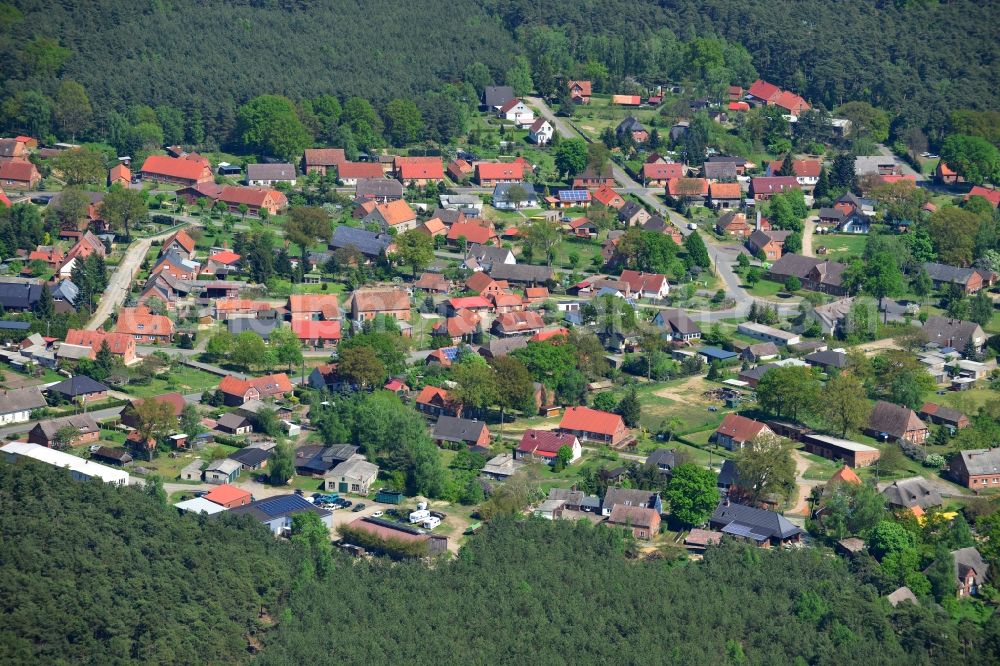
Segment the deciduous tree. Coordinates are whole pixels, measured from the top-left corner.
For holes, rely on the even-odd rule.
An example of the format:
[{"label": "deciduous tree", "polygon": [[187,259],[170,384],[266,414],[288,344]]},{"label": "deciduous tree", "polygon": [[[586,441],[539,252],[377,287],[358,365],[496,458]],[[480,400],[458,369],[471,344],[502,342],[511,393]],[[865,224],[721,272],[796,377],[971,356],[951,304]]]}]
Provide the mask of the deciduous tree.
[{"label": "deciduous tree", "polygon": [[709,518],[719,502],[719,494],[716,475],[710,470],[691,463],[677,465],[672,471],[670,481],[663,497],[668,501],[671,515],[682,523],[693,526],[703,525]]}]

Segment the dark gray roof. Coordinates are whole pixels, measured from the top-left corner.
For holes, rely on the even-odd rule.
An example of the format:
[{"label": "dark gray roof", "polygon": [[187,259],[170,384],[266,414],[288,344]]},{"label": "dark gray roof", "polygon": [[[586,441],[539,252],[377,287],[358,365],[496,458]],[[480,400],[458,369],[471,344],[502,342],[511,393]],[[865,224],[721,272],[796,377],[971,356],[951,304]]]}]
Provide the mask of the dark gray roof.
[{"label": "dark gray roof", "polygon": [[670,225],[659,215],[653,214],[642,226],[643,230],[653,232],[662,233],[667,230]]},{"label": "dark gray roof", "polygon": [[246,447],[240,449],[228,456],[229,458],[249,467],[254,467],[260,465],[269,458],[269,451],[255,447]]},{"label": "dark gray roof", "polygon": [[483,422],[442,415],[438,420],[433,431],[433,438],[439,440],[457,442],[476,442],[487,425]]},{"label": "dark gray roof", "polygon": [[58,300],[63,300],[74,305],[79,294],[79,289],[70,279],[63,279],[51,292],[53,299]]},{"label": "dark gray roof", "polygon": [[801,529],[793,524],[781,515],[774,512],[738,504],[727,504],[723,502],[717,508],[711,518],[711,523],[716,526],[733,528],[731,532],[755,538],[770,538],[787,539],[801,533]]},{"label": "dark gray roof", "polygon": [[224,414],[216,421],[218,425],[231,429],[236,429],[250,424],[247,418],[232,412]]},{"label": "dark gray roof", "polygon": [[505,356],[516,350],[527,346],[528,340],[527,336],[514,336],[505,338],[491,338],[487,344],[480,346],[477,350],[479,354],[485,358],[493,359]]},{"label": "dark gray roof", "polygon": [[824,367],[828,367],[843,368],[847,366],[848,361],[847,354],[843,352],[831,351],[818,351],[807,355],[803,358],[807,363]]},{"label": "dark gray roof", "polygon": [[29,330],[30,326],[30,322],[14,321],[8,321],[4,320],[0,322],[0,329],[5,330]]},{"label": "dark gray roof", "polygon": [[516,186],[524,190],[527,196],[525,202],[530,204],[532,202],[537,201],[537,194],[532,183],[497,183],[494,189],[493,196],[493,202],[506,201],[507,193],[511,188]]},{"label": "dark gray roof", "polygon": [[927,428],[912,409],[880,400],[873,407],[868,426],[869,430],[879,433],[885,433],[897,439],[903,438],[908,431]]},{"label": "dark gray roof", "polygon": [[0,414],[7,414],[46,407],[47,403],[39,386],[32,386],[19,389],[0,391]]},{"label": "dark gray roof", "polygon": [[456,209],[436,208],[432,213],[431,218],[437,218],[449,226],[458,222],[463,214],[460,210]]},{"label": "dark gray roof", "polygon": [[970,570],[974,572],[976,585],[980,585],[986,582],[989,568],[989,564],[985,562],[980,553],[975,547],[967,547],[950,552],[953,559],[954,569],[956,581],[960,580],[964,581],[967,574]]},{"label": "dark gray roof", "polygon": [[349,459],[359,451],[359,447],[352,445],[343,444],[327,447],[320,445],[310,445],[301,447],[296,450],[296,456],[295,467],[312,473],[323,474],[342,462]]},{"label": "dark gray roof", "polygon": [[76,430],[82,434],[97,432],[101,429],[89,414],[85,414],[69,416],[41,421],[34,426],[33,430],[38,430],[44,434],[47,439],[53,439],[61,429],[68,427]]},{"label": "dark gray roof", "polygon": [[629,116],[622,121],[616,128],[616,134],[620,135],[626,132],[630,132],[645,131],[646,129],[637,118],[633,116]]},{"label": "dark gray roof", "polygon": [[5,309],[25,310],[30,308],[39,301],[42,291],[42,284],[16,282],[10,283],[5,282],[0,284],[0,305]]},{"label": "dark gray roof", "polygon": [[626,201],[624,205],[618,210],[618,217],[620,221],[623,221],[631,218],[644,209],[641,205],[633,201]]},{"label": "dark gray roof", "polygon": [[703,166],[703,170],[702,174],[704,178],[715,180],[735,180],[738,174],[736,162],[716,162],[706,161]]},{"label": "dark gray roof", "polygon": [[365,255],[373,257],[383,254],[393,240],[390,235],[372,232],[359,228],[344,226],[340,226],[335,229],[329,245],[333,249],[352,247]]},{"label": "dark gray roof", "polygon": [[927,262],[922,265],[929,277],[936,282],[943,282],[964,285],[975,273],[975,269],[955,266],[932,262]]},{"label": "dark gray roof", "polygon": [[924,509],[942,505],[942,499],[938,491],[925,479],[921,477],[912,477],[912,478],[897,480],[882,491],[889,505],[894,507],[909,508],[919,506]]},{"label": "dark gray roof", "polygon": [[330,511],[319,508],[302,497],[294,494],[288,494],[261,499],[246,505],[234,508],[225,513],[232,516],[249,515],[263,522],[268,522],[280,517],[293,515],[306,512],[312,512],[324,517],[331,515]]},{"label": "dark gray roof", "polygon": [[674,333],[683,334],[689,334],[700,333],[700,327],[685,313],[682,310],[674,308],[660,310],[653,321],[653,324]]},{"label": "dark gray roof", "polygon": [[741,371],[738,376],[742,380],[751,379],[758,380],[766,374],[770,370],[779,366],[773,363],[769,363],[767,364],[759,365],[749,369]]},{"label": "dark gray roof", "polygon": [[960,459],[969,475],[995,474],[1000,473],[1000,448],[990,448],[988,449],[982,449],[964,450],[959,452]]},{"label": "dark gray roof", "polygon": [[256,333],[265,340],[268,340],[271,332],[282,323],[275,319],[259,319],[239,317],[235,317],[227,320],[227,326],[230,333],[236,335],[245,331],[250,331]]},{"label": "dark gray roof", "polygon": [[494,280],[507,280],[513,282],[546,282],[552,279],[553,271],[552,267],[523,264],[495,264],[489,274]]},{"label": "dark gray roof", "polygon": [[49,391],[61,394],[70,397],[75,397],[88,394],[107,391],[108,387],[86,375],[76,375],[74,377],[64,380],[53,385],[48,388]]},{"label": "dark gray roof", "polygon": [[403,184],[397,180],[382,178],[363,178],[357,180],[355,194],[356,198],[363,199],[392,198],[403,198]]},{"label": "dark gray roof", "polygon": [[739,478],[735,461],[727,458],[723,463],[722,467],[718,476],[717,482],[719,486],[729,486],[738,485]]},{"label": "dark gray roof", "polygon": [[247,181],[262,180],[283,180],[290,181],[296,179],[296,169],[292,164],[284,163],[275,163],[271,164],[251,164],[247,165]]},{"label": "dark gray roof", "polygon": [[512,86],[485,86],[483,97],[483,102],[485,106],[490,107],[501,106],[507,102],[515,98],[514,92]]},{"label": "dark gray roof", "polygon": [[675,465],[675,449],[656,449],[647,456],[646,463],[651,465],[662,466],[673,468]]},{"label": "dark gray roof", "polygon": [[603,508],[612,507],[618,504],[625,504],[647,508],[655,508],[657,499],[657,493],[646,490],[631,489],[612,487],[614,488],[608,488],[603,499]]},{"label": "dark gray roof", "polygon": [[944,346],[952,347],[960,352],[964,351],[970,340],[975,337],[983,337],[984,333],[979,325],[972,321],[957,320],[939,316],[932,316],[927,319],[922,328],[929,342],[934,342]]}]

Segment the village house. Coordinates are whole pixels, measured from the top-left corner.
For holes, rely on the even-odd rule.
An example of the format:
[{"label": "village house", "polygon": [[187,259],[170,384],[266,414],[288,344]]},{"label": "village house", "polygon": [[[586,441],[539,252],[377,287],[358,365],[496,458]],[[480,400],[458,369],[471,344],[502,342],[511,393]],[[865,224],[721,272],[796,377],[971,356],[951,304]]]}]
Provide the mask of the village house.
[{"label": "village house", "polygon": [[833,460],[839,460],[851,468],[872,466],[880,459],[880,452],[878,448],[835,437],[813,433],[808,433],[801,436],[807,452]]},{"label": "village house", "polygon": [[321,320],[332,321],[340,319],[341,315],[336,294],[291,294],[288,299],[287,307],[291,321],[302,320]]},{"label": "village house", "polygon": [[718,210],[725,210],[737,208],[741,205],[742,199],[742,193],[740,183],[720,183],[716,182],[709,185],[709,195],[708,200],[709,206]]},{"label": "village house", "polygon": [[493,329],[496,334],[502,337],[517,335],[532,335],[543,329],[545,324],[540,314],[534,311],[514,311],[502,314],[494,320]]},{"label": "village house", "polygon": [[464,445],[473,449],[488,450],[490,445],[491,437],[490,430],[484,422],[447,415],[442,413],[438,418],[432,432],[432,438],[438,445],[453,449],[455,445]]},{"label": "village house", "polygon": [[492,197],[493,207],[502,210],[513,210],[536,207],[538,203],[538,196],[532,183],[520,182],[518,183],[499,183],[495,185]]},{"label": "village house", "polygon": [[634,226],[641,226],[650,219],[651,215],[644,207],[633,201],[627,201],[618,211],[618,220],[623,223],[626,228]]},{"label": "village house", "polygon": [[939,425],[946,426],[954,432],[960,429],[968,427],[970,424],[968,417],[960,411],[955,409],[930,402],[925,402],[923,406],[918,410],[918,416],[923,420]]},{"label": "village house", "polygon": [[345,151],[340,148],[326,148],[322,149],[305,149],[303,159],[303,170],[306,174],[313,173],[318,173],[322,175],[327,175],[328,170],[334,170],[347,161]]},{"label": "village house", "polygon": [[445,389],[428,385],[423,388],[415,400],[415,405],[417,410],[432,418],[443,416],[460,416],[462,409],[462,405],[453,399]]},{"label": "village house", "polygon": [[405,200],[400,199],[385,203],[378,204],[372,212],[362,220],[366,224],[374,223],[378,224],[382,231],[387,232],[391,229],[396,229],[399,234],[417,227],[416,214]]},{"label": "village house", "polygon": [[[799,159],[792,162],[792,167],[794,176],[805,193],[811,194],[818,181],[822,168],[822,163],[816,159]],[[774,160],[769,163],[765,176],[777,176],[782,168],[783,160]]]},{"label": "village house", "polygon": [[626,202],[623,196],[617,192],[609,185],[603,185],[592,192],[592,197],[595,202],[610,208],[618,210],[624,206]]},{"label": "village house", "polygon": [[296,183],[296,170],[294,165],[287,163],[265,163],[261,164],[248,164],[246,180],[248,186],[270,188],[280,183],[285,183],[294,187]]},{"label": "village house", "polygon": [[204,499],[219,505],[226,509],[230,509],[250,504],[253,500],[252,496],[250,492],[227,484],[223,484],[214,488],[203,496]]},{"label": "village house", "polygon": [[534,112],[520,99],[515,98],[509,100],[500,107],[497,112],[497,117],[514,123],[519,128],[529,127],[535,120]]},{"label": "village house", "polygon": [[962,486],[975,490],[991,488],[1000,488],[1000,448],[993,447],[985,449],[960,450],[950,461],[949,470],[953,479]]},{"label": "village house", "polygon": [[843,274],[847,267],[846,264],[809,257],[793,253],[785,253],[769,267],[767,275],[769,279],[781,283],[793,276],[800,280],[803,288],[828,294],[842,296],[846,295],[847,291],[843,284]]},{"label": "village house", "polygon": [[758,339],[768,342],[773,342],[782,346],[794,344],[800,341],[800,335],[758,323],[748,321],[738,325],[737,332]]},{"label": "village house", "polygon": [[393,163],[396,179],[405,186],[412,187],[425,187],[431,183],[440,183],[444,181],[444,165],[439,157],[406,157],[396,156]]},{"label": "village house", "polygon": [[928,433],[928,428],[912,409],[884,401],[878,400],[874,406],[865,432],[876,439],[892,441],[904,440],[917,444],[923,444],[926,440]]},{"label": "village house", "polygon": [[645,143],[649,138],[649,132],[645,126],[634,116],[628,116],[618,124],[615,130],[615,134],[619,141],[623,141],[627,138],[637,144]]},{"label": "village house", "polygon": [[726,415],[722,422],[713,435],[717,444],[731,451],[740,450],[748,443],[760,436],[774,436],[773,431],[764,423],[731,413]]},{"label": "village house", "polygon": [[216,429],[227,434],[238,436],[246,435],[252,432],[253,428],[252,424],[248,418],[234,412],[229,412],[221,416],[216,422]]},{"label": "village house", "polygon": [[369,231],[364,229],[342,225],[335,228],[334,232],[328,244],[329,250],[345,249],[361,255],[366,262],[391,254],[394,250],[393,237],[388,234]]},{"label": "village house", "polygon": [[39,386],[31,386],[19,389],[7,390],[0,390],[0,425],[23,423],[29,421],[31,412],[34,410],[47,407],[47,403]]},{"label": "village house", "polygon": [[212,182],[214,178],[210,165],[205,158],[195,155],[190,155],[183,157],[174,157],[159,155],[148,156],[139,171],[143,179],[155,182],[164,182],[187,186],[193,186],[201,183]]},{"label": "village house", "polygon": [[568,80],[567,83],[571,99],[574,103],[583,104],[589,104],[591,99],[592,91],[592,82],[588,80]]},{"label": "village house", "polygon": [[931,316],[924,323],[922,330],[929,343],[933,343],[940,347],[954,349],[964,356],[968,349],[980,354],[986,340],[986,336],[981,326],[972,321],[959,320],[941,316]]},{"label": "village house", "polygon": [[667,277],[662,274],[652,273],[630,270],[623,270],[620,276],[620,280],[628,284],[632,294],[638,298],[663,299],[669,295],[669,285]]},{"label": "village house", "polygon": [[136,361],[136,342],[135,338],[126,334],[111,332],[70,329],[67,332],[65,343],[60,347],[60,352],[63,346],[72,346],[89,348],[90,352],[87,357],[93,359],[106,341],[112,354],[121,357],[125,365],[130,365]]},{"label": "village house", "polygon": [[7,189],[14,190],[35,190],[41,180],[41,175],[33,163],[27,161],[11,160],[9,161],[0,161],[0,185]]},{"label": "village house", "polygon": [[640,106],[642,102],[641,96],[637,95],[629,95],[616,94],[612,95],[611,104],[621,106]]},{"label": "village house", "polygon": [[582,455],[582,448],[579,440],[575,435],[545,430],[527,429],[523,434],[519,443],[514,452],[515,460],[538,460],[552,465],[555,461],[559,450],[565,446],[570,450],[571,456],[567,462],[571,464],[579,460]]},{"label": "village house", "polygon": [[613,447],[617,447],[626,441],[631,434],[619,415],[580,406],[567,408],[562,417],[559,427],[559,431],[576,436],[582,440],[591,441],[608,444]]},{"label": "village house", "polygon": [[337,173],[338,179],[344,186],[357,186],[360,180],[365,179],[384,179],[384,174],[381,164],[370,162],[345,162],[337,166]]},{"label": "village house", "polygon": [[596,189],[606,185],[612,188],[615,183],[612,166],[610,163],[601,167],[600,172],[591,166],[587,166],[584,171],[575,176],[572,185],[572,189]]},{"label": "village house", "polygon": [[[478,218],[472,218],[466,221],[452,225],[447,234],[447,239],[451,244],[462,245],[461,241],[465,241],[466,245],[496,243],[499,237],[491,222]],[[497,190],[508,186],[502,185],[496,185]]]},{"label": "village house", "polygon": [[361,495],[367,495],[376,481],[379,469],[376,465],[358,456],[339,463],[324,475],[324,489],[329,492],[351,493]]},{"label": "village house", "polygon": [[482,187],[494,186],[500,183],[521,183],[524,179],[524,173],[523,164],[516,162],[509,163],[497,162],[477,162],[475,166],[475,178],[477,183]]},{"label": "village house", "polygon": [[746,242],[747,248],[753,256],[760,257],[762,254],[767,262],[775,262],[782,256],[783,246],[785,241],[791,232],[787,230],[776,230],[764,231],[759,229],[752,232]]},{"label": "village house", "polygon": [[[653,510],[659,515],[663,510],[662,499],[658,493],[647,490],[634,489],[615,487],[608,487],[601,505],[601,512],[603,516],[610,516],[616,506],[637,507]],[[613,473],[605,478],[609,480],[615,480],[618,476]]]},{"label": "village house", "polygon": [[773,359],[779,357],[779,351],[774,342],[763,342],[761,343],[751,344],[744,348],[740,353],[740,357],[744,360],[751,363],[756,363]]},{"label": "village house", "polygon": [[456,183],[465,183],[473,176],[475,169],[468,161],[461,159],[455,159],[448,163],[446,168],[446,172],[449,178]]},{"label": "village house", "polygon": [[42,294],[42,284],[35,282],[22,282],[0,282],[0,306],[5,311],[24,311],[33,309],[40,299]]},{"label": "village house", "polygon": [[647,163],[642,164],[642,177],[646,187],[655,188],[666,187],[667,183],[671,180],[685,177],[685,166],[681,163]]},{"label": "village house", "polygon": [[161,404],[169,405],[171,415],[176,419],[179,419],[186,402],[181,394],[177,392],[172,392],[144,399],[131,399],[121,413],[122,423],[132,428],[137,428],[141,425],[137,413],[137,408],[141,406],[146,400]]},{"label": "village house", "polygon": [[690,205],[702,205],[706,202],[709,191],[709,186],[708,181],[703,178],[680,178],[669,180],[666,187],[666,195],[675,201],[685,201]]},{"label": "village house", "polygon": [[270,375],[243,380],[231,375],[224,376],[219,385],[219,390],[223,393],[224,405],[238,407],[251,400],[260,400],[280,398],[293,391],[292,384],[285,373],[279,373]]},{"label": "village house", "polygon": [[965,196],[963,200],[967,201],[974,196],[978,196],[985,199],[995,208],[1000,207],[1000,190],[993,188],[988,188],[978,185],[972,187],[970,191]]},{"label": "village house", "polygon": [[[755,228],[753,224],[748,222],[746,214],[741,212],[731,211],[722,215],[717,219],[716,226],[716,230],[719,234],[731,236],[741,239],[747,238],[754,232]],[[769,223],[762,219],[759,225],[760,230],[769,231],[771,228]]]},{"label": "village house", "polygon": [[922,266],[932,281],[935,289],[942,289],[954,285],[960,288],[965,294],[972,294],[983,288],[983,275],[975,269],[948,265],[932,262],[926,262]]},{"label": "village house", "polygon": [[288,207],[288,200],[284,193],[277,190],[265,188],[255,188],[232,186],[224,186],[219,196],[219,200],[226,204],[229,212],[242,215],[245,206],[246,214],[253,217],[260,217],[265,209],[269,215],[276,215]]},{"label": "village house", "polygon": [[634,538],[644,540],[651,540],[659,533],[661,520],[659,513],[653,509],[619,504],[614,506],[606,522],[609,525],[629,530]]},{"label": "village house", "polygon": [[107,397],[108,387],[86,375],[79,374],[50,386],[46,389],[49,394],[58,398],[79,404],[101,400]]},{"label": "village house", "polygon": [[890,510],[906,509],[918,516],[923,515],[925,510],[935,507],[939,507],[944,503],[938,490],[926,479],[920,476],[897,480],[886,486],[881,492]]},{"label": "village house", "polygon": [[360,322],[373,319],[378,315],[385,315],[399,321],[409,321],[411,315],[409,294],[403,289],[376,289],[360,289],[355,291],[351,298],[351,319]]},{"label": "village house", "polygon": [[528,139],[537,145],[546,145],[550,143],[554,132],[554,130],[550,122],[544,118],[538,118],[533,122],[529,128]]},{"label": "village house", "polygon": [[290,327],[303,345],[315,350],[327,348],[336,347],[341,337],[341,324],[340,320],[330,321],[321,321],[301,319],[291,321]]},{"label": "village house", "polygon": [[126,188],[131,184],[132,176],[130,169],[123,163],[119,163],[112,167],[109,171],[107,183],[109,187],[110,187],[116,184]]},{"label": "village house", "polygon": [[132,336],[138,343],[157,344],[170,344],[174,333],[174,326],[172,321],[164,315],[154,315],[144,306],[133,308],[120,308],[118,315],[115,332]]},{"label": "village house", "polygon": [[716,509],[709,520],[711,528],[730,536],[749,541],[761,547],[775,547],[799,542],[803,531],[780,514],[767,510],[723,501]]},{"label": "village house", "polygon": [[773,176],[771,177],[755,177],[751,179],[749,194],[753,201],[758,203],[766,201],[776,194],[791,189],[802,189],[795,176]]},{"label": "village house", "polygon": [[[356,203],[372,202],[377,203],[386,203],[403,198],[404,186],[397,180],[380,177],[375,178],[359,178],[355,185],[355,199]],[[368,210],[365,214],[372,211]]]},{"label": "village house", "polygon": [[[40,421],[28,432],[28,442],[51,448],[65,448],[78,446],[95,442],[100,439],[100,428],[90,415],[84,414],[70,416]],[[68,435],[68,439],[60,438]]]},{"label": "village house", "polygon": [[659,311],[652,321],[653,325],[660,329],[663,335],[676,342],[688,342],[699,339],[701,335],[700,327],[681,309],[673,308],[667,308]]},{"label": "village house", "polygon": [[164,241],[160,249],[159,256],[163,256],[170,253],[176,253],[185,259],[194,259],[196,247],[196,243],[185,230],[181,229]]}]

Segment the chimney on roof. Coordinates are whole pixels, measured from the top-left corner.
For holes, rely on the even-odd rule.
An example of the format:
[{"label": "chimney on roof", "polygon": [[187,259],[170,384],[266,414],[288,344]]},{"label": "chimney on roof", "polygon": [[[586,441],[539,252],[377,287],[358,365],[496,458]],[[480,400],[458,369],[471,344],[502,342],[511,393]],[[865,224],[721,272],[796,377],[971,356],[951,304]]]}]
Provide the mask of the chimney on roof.
[{"label": "chimney on roof", "polygon": [[762,215],[760,210],[758,209],[756,212],[756,230],[760,231],[761,229],[761,217]]}]

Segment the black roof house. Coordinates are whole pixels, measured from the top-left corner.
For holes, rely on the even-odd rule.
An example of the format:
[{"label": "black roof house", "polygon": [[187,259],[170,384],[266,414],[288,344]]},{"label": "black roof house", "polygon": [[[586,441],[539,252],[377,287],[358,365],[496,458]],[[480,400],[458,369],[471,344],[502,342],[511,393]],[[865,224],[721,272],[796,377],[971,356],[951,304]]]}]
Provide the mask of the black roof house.
[{"label": "black roof house", "polygon": [[345,226],[339,226],[335,230],[329,244],[330,249],[338,249],[352,247],[366,256],[375,257],[383,255],[392,242],[392,237],[387,234],[376,233],[357,228]]},{"label": "black roof house", "polygon": [[5,310],[27,310],[33,308],[36,303],[40,300],[43,286],[40,284],[15,282],[11,283],[0,283],[0,305]]},{"label": "black roof house", "polygon": [[74,377],[64,380],[53,385],[48,388],[49,392],[59,394],[67,398],[73,398],[94,393],[99,393],[109,391],[108,387],[86,375],[76,375]]},{"label": "black roof house", "polygon": [[771,511],[724,501],[717,507],[710,520],[711,527],[730,535],[750,539],[758,543],[769,541],[776,543],[797,539],[803,530],[779,514]]}]

